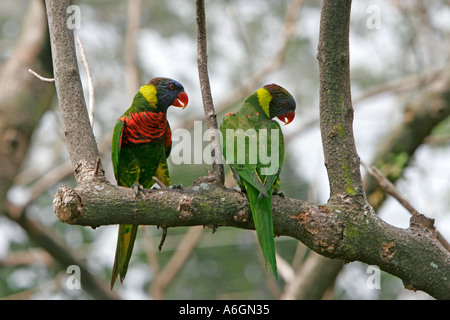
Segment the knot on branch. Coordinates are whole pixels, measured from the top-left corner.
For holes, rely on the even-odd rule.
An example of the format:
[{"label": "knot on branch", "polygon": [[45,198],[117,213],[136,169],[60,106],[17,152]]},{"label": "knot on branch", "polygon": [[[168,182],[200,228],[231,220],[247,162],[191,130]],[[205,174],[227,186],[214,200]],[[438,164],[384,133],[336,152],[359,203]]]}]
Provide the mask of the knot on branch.
[{"label": "knot on branch", "polygon": [[189,219],[193,214],[192,206],[192,202],[193,198],[187,195],[183,195],[179,201],[177,209],[179,213],[179,218],[183,220],[184,219]]},{"label": "knot on branch", "polygon": [[104,171],[102,167],[100,157],[97,157],[97,161],[95,163],[87,161],[79,161],[74,169],[78,184],[88,181],[95,180],[101,180],[105,183],[106,179],[104,175]]},{"label": "knot on branch", "polygon": [[290,216],[298,221],[298,222],[308,234],[307,238],[311,240],[313,247],[317,248],[317,251],[326,256],[331,257],[337,252],[341,246],[341,241],[344,230],[340,228],[336,228],[337,225],[336,216],[332,214],[330,209],[328,206],[318,205],[305,205],[303,209],[298,215]]},{"label": "knot on branch", "polygon": [[410,228],[415,228],[424,230],[428,230],[434,233],[435,231],[434,222],[435,220],[427,217],[422,214],[416,213],[418,214],[413,214],[410,219]]},{"label": "knot on branch", "polygon": [[53,205],[54,211],[56,215],[62,222],[71,224],[70,223],[78,218],[84,211],[83,207],[82,200],[78,194],[75,190],[63,184],[58,190],[53,200]]},{"label": "knot on branch", "polygon": [[380,256],[381,260],[385,262],[389,262],[395,255],[396,251],[394,242],[388,241],[390,242],[383,243],[385,244],[381,246],[380,251]]}]

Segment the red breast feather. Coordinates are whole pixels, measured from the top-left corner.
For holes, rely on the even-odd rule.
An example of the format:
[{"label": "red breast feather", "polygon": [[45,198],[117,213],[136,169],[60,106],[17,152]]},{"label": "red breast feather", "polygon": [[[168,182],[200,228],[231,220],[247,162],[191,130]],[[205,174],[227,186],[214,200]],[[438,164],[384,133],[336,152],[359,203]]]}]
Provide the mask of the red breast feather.
[{"label": "red breast feather", "polygon": [[120,120],[124,122],[124,127],[122,137],[122,145],[146,143],[160,141],[164,141],[165,145],[167,140],[171,135],[165,112],[154,112],[144,111],[142,112],[134,113],[121,117]]}]

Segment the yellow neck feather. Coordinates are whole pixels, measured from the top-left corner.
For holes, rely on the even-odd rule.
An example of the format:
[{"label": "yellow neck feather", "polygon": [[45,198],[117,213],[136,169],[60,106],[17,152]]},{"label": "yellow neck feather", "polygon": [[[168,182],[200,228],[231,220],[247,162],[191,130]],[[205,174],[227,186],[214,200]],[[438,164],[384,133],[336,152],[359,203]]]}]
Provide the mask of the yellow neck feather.
[{"label": "yellow neck feather", "polygon": [[258,101],[261,107],[268,117],[270,118],[269,108],[272,97],[268,90],[264,88],[261,88],[257,90],[257,93]]},{"label": "yellow neck feather", "polygon": [[143,85],[139,90],[139,91],[145,98],[149,103],[150,105],[151,106],[156,108],[157,102],[158,102],[156,94],[157,93],[156,89],[154,85],[150,84],[151,85]]}]

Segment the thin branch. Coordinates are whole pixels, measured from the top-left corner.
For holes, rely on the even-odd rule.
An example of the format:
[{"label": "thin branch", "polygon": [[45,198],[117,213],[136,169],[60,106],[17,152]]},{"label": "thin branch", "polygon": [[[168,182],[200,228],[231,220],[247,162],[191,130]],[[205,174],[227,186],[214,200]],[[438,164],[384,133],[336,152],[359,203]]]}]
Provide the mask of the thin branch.
[{"label": "thin branch", "polygon": [[[213,132],[218,132],[218,128],[215,110],[211,93],[207,62],[207,45],[206,22],[205,9],[204,0],[196,0],[196,11],[197,33],[197,56],[198,70],[205,117],[206,117],[207,128]],[[219,159],[220,162],[222,158],[222,151],[218,137],[218,135],[213,135],[210,137],[211,153],[212,159]],[[213,173],[219,181],[224,182],[224,165],[214,160],[213,165]]]},{"label": "thin branch", "polygon": [[167,186],[162,183],[156,176],[153,176],[152,178],[158,186],[162,189],[167,188]]},{"label": "thin branch", "polygon": [[382,173],[379,169],[374,166],[368,166],[365,162],[361,161],[362,166],[366,169],[368,173],[376,179],[378,183],[385,191],[391,195],[404,207],[413,215],[420,215],[420,214],[403,195],[400,194],[392,182],[387,179]]},{"label": "thin branch", "polygon": [[94,128],[94,111],[95,107],[94,102],[95,101],[94,94],[94,88],[93,81],[89,65],[87,59],[84,47],[81,40],[79,35],[77,35],[76,38],[77,43],[80,49],[80,52],[81,60],[85,69],[88,81],[89,103],[89,117],[92,129]]},{"label": "thin branch", "polygon": [[[256,89],[263,79],[279,69],[283,64],[288,45],[294,36],[295,34],[295,25],[304,0],[291,0],[287,10],[282,28],[279,36],[281,42],[273,57],[261,68],[256,71],[231,91],[227,97],[217,103],[215,109],[217,113],[223,112],[232,105],[244,99]],[[185,128],[189,129],[197,118],[191,118],[186,120],[185,121]]]},{"label": "thin branch", "polygon": [[31,69],[28,69],[28,72],[32,74],[34,76],[42,81],[52,83],[56,80],[53,78],[47,78],[40,75]]},{"label": "thin branch", "polygon": [[171,258],[162,271],[159,272],[152,283],[151,288],[152,295],[157,299],[163,299],[163,293],[167,286],[171,283],[178,272],[181,268],[186,262],[195,248],[203,232],[203,227],[197,226],[189,228],[177,247],[175,253],[171,257]]},{"label": "thin branch", "polygon": [[379,169],[374,166],[369,166],[363,162],[361,163],[370,175],[374,177],[382,188],[389,194],[395,198],[399,203],[411,213],[413,217],[410,221],[410,224],[416,226],[433,230],[436,234],[437,238],[446,249],[450,252],[450,245],[440,232],[434,229],[434,219],[428,218],[422,214],[418,212],[406,198],[398,191],[393,183],[387,179]]}]

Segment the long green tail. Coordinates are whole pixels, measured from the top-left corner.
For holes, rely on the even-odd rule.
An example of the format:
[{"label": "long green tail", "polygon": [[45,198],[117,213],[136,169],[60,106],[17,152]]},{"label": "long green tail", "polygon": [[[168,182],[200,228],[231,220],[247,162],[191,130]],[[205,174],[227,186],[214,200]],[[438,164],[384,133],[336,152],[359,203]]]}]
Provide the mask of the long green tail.
[{"label": "long green tail", "polygon": [[278,280],[276,259],[275,254],[274,237],[272,215],[272,190],[268,190],[269,198],[263,196],[259,197],[260,192],[257,189],[250,185],[244,180],[243,182],[246,188],[247,193],[252,214],[258,240],[264,257],[266,270],[270,265],[274,278]]},{"label": "long green tail", "polygon": [[114,285],[118,275],[120,275],[120,279],[121,283],[122,283],[126,275],[129,263],[131,257],[136,236],[138,228],[138,225],[119,225],[119,230],[114,264],[112,272],[111,283],[111,290]]}]

